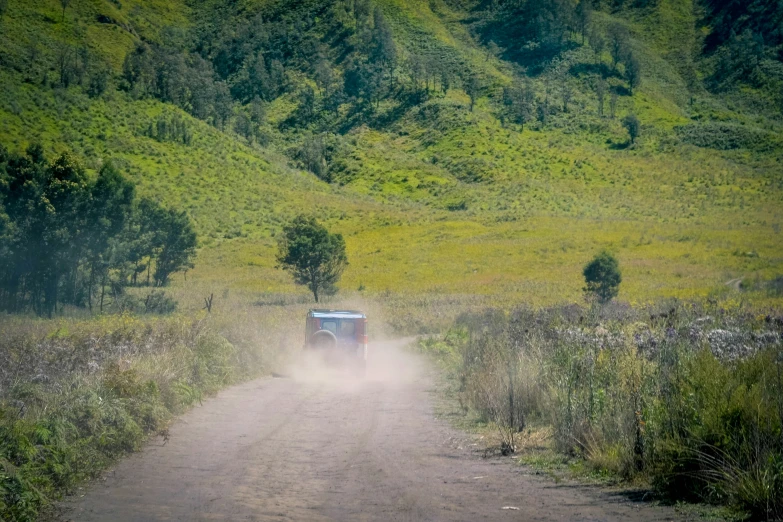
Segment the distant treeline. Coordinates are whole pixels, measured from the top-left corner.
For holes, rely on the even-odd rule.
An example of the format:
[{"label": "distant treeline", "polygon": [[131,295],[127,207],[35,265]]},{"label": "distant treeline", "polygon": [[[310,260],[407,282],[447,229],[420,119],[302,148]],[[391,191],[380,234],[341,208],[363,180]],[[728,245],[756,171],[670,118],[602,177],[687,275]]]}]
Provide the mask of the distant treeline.
[{"label": "distant treeline", "polygon": [[[491,79],[483,78],[464,58],[444,47],[422,45],[413,34],[396,34],[385,10],[370,0],[300,0],[296,2],[268,2],[249,9],[230,2],[191,2],[192,25],[188,28],[166,27],[158,42],[142,40],[126,55],[121,73],[116,75],[84,46],[60,45],[49,60],[31,43],[26,60],[3,60],[26,75],[26,81],[64,87],[80,84],[90,96],[99,96],[113,84],[139,98],[150,97],[171,103],[221,129],[229,127],[247,139],[265,143],[265,105],[283,95],[297,93],[298,108],[281,126],[315,126],[319,132],[338,132],[367,120],[382,100],[391,98],[411,105],[423,102],[433,90],[464,89],[473,101],[485,92]],[[588,44],[598,57],[611,54],[611,70],[598,63],[603,75],[627,81],[627,89],[614,94],[632,94],[645,69],[640,56],[633,56],[630,30],[621,20],[639,10],[668,8],[653,0],[447,0],[458,8],[472,12],[467,25],[490,53],[521,64],[533,76],[565,50]],[[767,0],[700,0],[705,16],[697,22],[711,28],[701,53],[682,57],[680,71],[692,94],[704,87],[719,91],[741,83],[778,89],[783,79],[783,6]],[[511,103],[509,118],[523,123],[534,118],[544,121],[554,105],[548,101],[533,107],[520,84],[504,100]],[[607,26],[595,22],[597,10],[619,15],[616,22]],[[603,97],[612,95],[603,84],[596,87],[603,111]],[[567,113],[571,94],[569,90],[560,104]],[[166,135],[155,129],[156,140]],[[41,74],[41,61],[48,61]],[[189,136],[176,137],[185,143]]]},{"label": "distant treeline", "polygon": [[152,200],[137,197],[134,185],[123,177],[110,163],[105,163],[95,178],[89,175],[69,154],[63,154],[53,161],[47,161],[41,146],[32,144],[24,155],[10,153],[0,145],[0,310],[11,312],[33,311],[37,314],[51,316],[64,304],[102,310],[108,299],[116,300],[122,296],[126,287],[133,285],[165,286],[173,273],[192,267],[197,245],[196,235],[186,213],[163,207]]},{"label": "distant treeline", "polygon": [[[109,68],[85,47],[63,43],[49,60],[35,43],[30,45],[23,60],[4,56],[2,61],[24,73],[27,81],[61,86],[82,85],[91,96],[100,95],[114,82],[137,97],[152,97],[177,105],[194,116],[221,128],[232,123],[239,133],[253,138],[263,118],[263,104],[296,90],[303,105],[289,123],[302,123],[337,110],[345,104],[364,110],[388,96],[422,102],[430,89],[460,86],[468,91],[481,91],[469,64],[444,48],[421,46],[409,34],[398,40],[384,11],[370,0],[301,0],[294,2],[268,2],[249,9],[232,2],[190,2],[194,23],[188,28],[166,27],[159,41],[139,40],[135,48],[126,56],[121,75],[113,79]],[[524,64],[531,73],[568,48],[589,43],[597,53],[611,52],[613,65],[626,62],[626,72],[639,67],[627,55],[630,50],[622,22],[609,27],[594,23],[594,11],[608,11],[621,17],[641,9],[664,9],[657,0],[447,0],[458,8],[470,10],[469,26],[491,52]],[[689,57],[682,73],[692,90],[701,84],[717,90],[739,83],[776,86],[783,80],[783,4],[767,0],[699,0],[705,16],[697,22],[710,28],[700,56]],[[41,75],[41,61],[48,61]]]}]

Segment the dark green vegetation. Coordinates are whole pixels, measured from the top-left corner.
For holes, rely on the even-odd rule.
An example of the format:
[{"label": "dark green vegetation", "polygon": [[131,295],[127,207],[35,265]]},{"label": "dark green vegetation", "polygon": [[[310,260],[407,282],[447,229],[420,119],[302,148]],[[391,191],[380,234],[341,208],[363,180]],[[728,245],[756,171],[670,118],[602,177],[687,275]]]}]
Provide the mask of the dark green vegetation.
[{"label": "dark green vegetation", "polygon": [[316,304],[320,296],[334,295],[337,291],[336,285],[348,264],[344,240],[341,234],[333,234],[311,217],[299,216],[285,226],[279,238],[279,248],[277,260],[281,268],[291,273],[296,284],[307,286],[313,294]]},{"label": "dark green vegetation", "polygon": [[[134,185],[123,178],[111,163],[104,164],[92,179],[71,156],[64,154],[51,163],[47,161],[40,146],[32,145],[24,156],[10,154],[0,145],[0,309],[18,313],[31,309],[39,315],[53,316],[64,304],[94,308],[103,313],[107,290],[114,308],[122,311],[132,307],[133,303],[124,297],[124,288],[141,283],[146,272],[146,286],[150,286],[151,267],[155,266],[153,278],[155,286],[164,286],[173,273],[192,267],[196,246],[196,235],[185,213],[163,208],[152,200],[136,198]],[[154,294],[149,294],[144,307],[148,310]]]},{"label": "dark green vegetation", "polygon": [[627,479],[648,479],[665,498],[707,501],[732,505],[755,520],[777,520],[783,513],[783,317],[758,316],[748,310],[675,303],[667,308],[634,308],[617,304],[591,308],[575,306],[537,310],[522,307],[509,313],[493,310],[462,316],[444,339],[422,341],[422,348],[443,357],[456,378],[462,405],[481,419],[498,427],[503,435],[503,451],[511,452],[536,430],[551,428],[554,450],[582,458],[590,469]]},{"label": "dark green vegetation", "polygon": [[596,298],[600,303],[607,303],[617,296],[622,278],[621,273],[617,259],[609,253],[604,251],[599,254],[591,261],[586,265],[583,271],[586,283],[585,292],[589,295]]}]

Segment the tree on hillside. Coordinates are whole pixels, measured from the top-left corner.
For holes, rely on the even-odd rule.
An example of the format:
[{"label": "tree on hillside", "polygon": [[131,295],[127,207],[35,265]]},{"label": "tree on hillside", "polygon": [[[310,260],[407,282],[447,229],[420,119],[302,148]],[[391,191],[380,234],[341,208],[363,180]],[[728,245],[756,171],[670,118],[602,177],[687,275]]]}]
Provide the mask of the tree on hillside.
[{"label": "tree on hillside", "polygon": [[584,267],[583,272],[586,284],[584,290],[588,296],[595,298],[599,303],[607,303],[619,293],[619,286],[622,281],[622,277],[618,262],[616,258],[606,251],[602,251]]},{"label": "tree on hillside", "polygon": [[590,0],[580,0],[576,9],[576,20],[579,32],[581,33],[581,42],[584,46],[589,31],[592,19],[592,4]]},{"label": "tree on hillside", "polygon": [[239,109],[234,118],[234,131],[239,135],[250,141],[254,135],[254,131],[253,124],[248,114],[243,110]]},{"label": "tree on hillside", "polygon": [[641,69],[641,65],[638,59],[630,52],[626,61],[625,74],[629,89],[630,94],[633,95],[633,91],[641,84],[642,76]]},{"label": "tree on hillside", "polygon": [[597,29],[593,29],[590,33],[589,40],[589,44],[594,53],[596,63],[600,63],[601,59],[601,56],[605,49],[606,45],[606,41],[603,35]]},{"label": "tree on hillside", "polygon": [[513,122],[522,126],[532,120],[534,113],[535,94],[530,80],[526,80],[523,84],[515,83],[510,86],[504,88],[503,95],[503,102],[505,107],[504,116]]},{"label": "tree on hillside", "polygon": [[268,100],[272,99],[273,93],[273,88],[264,57],[262,53],[258,52],[247,57],[242,67],[230,81],[232,95],[238,100],[243,102],[258,97]]},{"label": "tree on hillside", "polygon": [[370,57],[373,61],[381,65],[386,72],[389,79],[389,86],[393,85],[394,79],[394,73],[397,63],[397,52],[391,28],[388,22],[385,18],[381,9],[377,5],[373,13],[374,27],[372,46]]},{"label": "tree on hillside", "polygon": [[65,12],[71,2],[71,0],[60,0],[60,4],[62,8],[62,20],[64,23],[65,16]]},{"label": "tree on hillside", "polygon": [[297,152],[296,156],[301,162],[305,169],[311,172],[324,181],[331,182],[326,156],[326,150],[323,134],[306,138]]},{"label": "tree on hillside", "polygon": [[639,120],[636,115],[632,114],[628,114],[622,121],[623,125],[629,133],[630,143],[634,144],[641,132],[641,125]]},{"label": "tree on hillside", "polygon": [[616,90],[612,89],[610,96],[609,104],[610,110],[610,118],[615,119],[618,100],[618,95]]},{"label": "tree on hillside", "polygon": [[3,20],[8,10],[8,0],[0,0],[0,23]]},{"label": "tree on hillside", "polygon": [[609,45],[609,49],[612,59],[612,67],[616,70],[618,64],[624,61],[628,53],[629,41],[629,33],[626,27],[618,23],[613,23],[608,27]]},{"label": "tree on hillside", "polygon": [[686,64],[683,70],[682,75],[689,93],[689,105],[693,106],[695,100],[695,96],[701,86],[701,84],[696,71],[696,68],[691,57],[688,57]]},{"label": "tree on hillside", "polygon": [[66,153],[52,163],[47,162],[39,145],[32,145],[24,157],[9,156],[7,164],[4,188],[5,211],[11,221],[13,234],[10,238],[10,258],[0,261],[7,310],[20,311],[28,301],[38,315],[53,316],[62,297],[62,282],[75,274],[82,257],[86,224],[84,209],[90,199],[90,185],[84,170]]},{"label": "tree on hillside", "polygon": [[57,66],[59,74],[59,82],[61,87],[65,88],[69,87],[76,77],[76,71],[77,67],[76,60],[76,50],[70,45],[65,43],[60,45],[57,52]]},{"label": "tree on hillside", "polygon": [[335,80],[334,75],[328,61],[323,59],[315,66],[314,76],[316,84],[318,87],[322,96],[326,93],[330,91]]},{"label": "tree on hillside", "polygon": [[317,303],[322,295],[331,295],[337,292],[336,285],[348,263],[343,236],[339,234],[333,234],[311,217],[300,215],[284,227],[279,239],[277,260],[278,267],[291,273],[296,284],[307,286],[314,296]]},{"label": "tree on hillside", "polygon": [[187,215],[184,211],[180,212],[172,209],[166,209],[161,212],[157,227],[161,245],[156,261],[156,270],[154,276],[156,286],[165,286],[173,273],[193,268],[193,260],[196,254],[197,236]]},{"label": "tree on hillside", "polygon": [[604,112],[604,108],[606,89],[606,81],[601,77],[596,84],[596,93],[598,104],[598,115],[603,118]]},{"label": "tree on hillside", "polygon": [[442,67],[440,71],[440,81],[441,89],[444,94],[447,94],[450,89],[452,85],[453,79],[453,75],[451,71],[448,67]]},{"label": "tree on hillside", "polygon": [[465,93],[469,96],[470,100],[470,109],[472,113],[475,103],[478,98],[481,88],[480,81],[476,75],[472,75],[468,80],[465,86]]},{"label": "tree on hillside", "polygon": [[303,125],[311,122],[315,119],[316,109],[316,96],[314,91],[310,85],[305,85],[299,94],[299,101],[298,112]]},{"label": "tree on hillside", "polygon": [[380,102],[382,91],[382,68],[366,61],[358,60],[353,60],[346,68],[344,75],[344,92],[352,99],[366,106],[371,106],[375,102]]},{"label": "tree on hillside", "polygon": [[563,82],[561,88],[561,94],[563,106],[563,112],[569,112],[569,105],[571,100],[573,96],[573,90],[570,84],[568,83],[567,78],[563,77]]},{"label": "tree on hillside", "polygon": [[761,86],[764,82],[766,76],[761,67],[765,57],[765,43],[761,34],[756,33],[749,29],[745,29],[740,35],[732,32],[730,37],[721,47],[716,54],[715,67],[709,80],[714,89],[726,88],[738,82],[745,83],[756,86]]},{"label": "tree on hillside", "polygon": [[250,107],[250,118],[252,123],[257,126],[261,125],[265,122],[266,118],[266,108],[263,101],[260,97],[256,96],[251,102]]}]

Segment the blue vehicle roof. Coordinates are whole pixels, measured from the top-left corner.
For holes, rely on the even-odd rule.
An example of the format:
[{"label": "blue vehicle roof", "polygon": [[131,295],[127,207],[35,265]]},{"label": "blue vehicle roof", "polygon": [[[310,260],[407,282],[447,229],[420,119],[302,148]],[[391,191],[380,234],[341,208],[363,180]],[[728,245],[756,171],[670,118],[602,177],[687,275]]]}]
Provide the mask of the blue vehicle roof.
[{"label": "blue vehicle roof", "polygon": [[317,309],[309,310],[309,316],[316,318],[352,319],[362,319],[367,317],[362,311],[348,310],[339,310]]}]

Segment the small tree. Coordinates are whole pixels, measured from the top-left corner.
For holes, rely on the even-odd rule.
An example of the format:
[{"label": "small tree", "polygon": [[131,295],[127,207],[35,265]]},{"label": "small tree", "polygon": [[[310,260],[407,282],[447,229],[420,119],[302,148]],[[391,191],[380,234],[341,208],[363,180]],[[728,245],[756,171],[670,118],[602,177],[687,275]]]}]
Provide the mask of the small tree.
[{"label": "small tree", "polygon": [[563,105],[563,111],[567,113],[569,110],[569,104],[573,96],[573,91],[570,85],[565,80],[563,83],[561,92]]},{"label": "small tree", "polygon": [[588,34],[592,19],[592,6],[589,0],[580,0],[576,9],[576,18],[577,26],[581,35],[583,45],[585,44],[585,40]]},{"label": "small tree", "polygon": [[470,97],[470,109],[472,113],[477,99],[478,98],[481,87],[479,79],[475,75],[470,77],[465,87],[466,94]]},{"label": "small tree", "polygon": [[596,64],[600,63],[602,54],[604,52],[606,45],[606,41],[602,34],[597,30],[595,29],[591,31],[589,38],[589,44],[595,54],[595,58]]},{"label": "small tree", "polygon": [[614,23],[608,28],[609,42],[609,48],[612,58],[612,67],[616,70],[618,64],[624,61],[628,53],[629,41],[630,36],[628,30],[623,26],[618,23]]},{"label": "small tree", "polygon": [[301,215],[284,227],[278,243],[279,248],[277,257],[278,267],[291,273],[296,284],[307,286],[313,294],[317,304],[322,294],[331,295],[337,292],[335,285],[340,279],[345,268],[348,264],[344,240],[341,234],[332,234],[314,218]]},{"label": "small tree", "polygon": [[71,2],[71,0],[60,0],[60,4],[62,8],[62,20],[64,23],[65,16],[65,12]]},{"label": "small tree", "polygon": [[602,78],[596,83],[596,93],[598,104],[598,115],[603,118],[604,112],[604,106],[606,90],[606,81]]},{"label": "small tree", "polygon": [[161,246],[156,262],[156,270],[154,275],[156,286],[165,286],[169,281],[170,276],[174,273],[194,267],[193,260],[196,254],[197,242],[197,236],[187,215],[184,211],[180,212],[170,209],[165,209],[160,213],[158,227]]},{"label": "small tree", "polygon": [[612,90],[610,97],[609,103],[610,107],[610,118],[613,119],[615,118],[618,100],[618,95],[616,91]]},{"label": "small tree", "polygon": [[641,125],[639,119],[633,114],[628,114],[623,120],[623,125],[626,129],[628,131],[631,144],[634,144],[636,139],[640,135],[641,131]]},{"label": "small tree", "polygon": [[628,83],[630,95],[633,95],[633,91],[641,84],[642,77],[641,70],[641,65],[638,59],[633,54],[629,54],[628,61],[627,59],[625,74]]},{"label": "small tree", "polygon": [[322,96],[330,90],[335,81],[335,78],[331,68],[327,60],[323,59],[316,65],[314,74],[316,83]]},{"label": "small tree", "polygon": [[8,8],[8,0],[0,0],[0,22],[1,22],[7,12]]},{"label": "small tree", "polygon": [[618,294],[619,286],[622,281],[621,273],[617,259],[606,251],[602,251],[590,262],[584,268],[583,273],[586,283],[584,290],[587,294],[595,297],[600,303],[604,303],[608,302]]},{"label": "small tree", "polygon": [[306,85],[299,94],[299,110],[303,123],[309,123],[313,121],[316,113],[316,100],[315,93],[311,86]]}]

